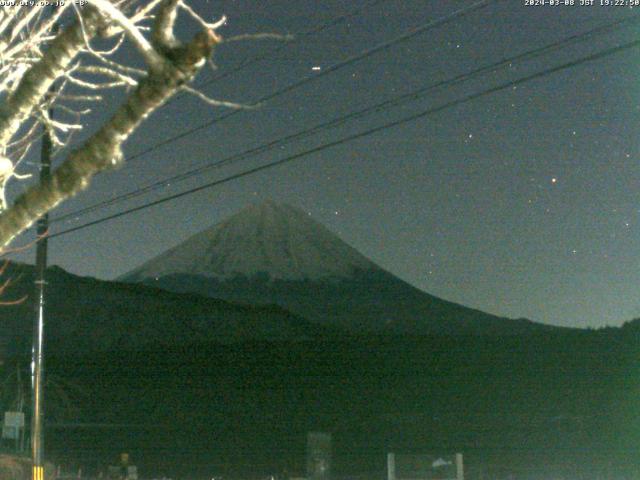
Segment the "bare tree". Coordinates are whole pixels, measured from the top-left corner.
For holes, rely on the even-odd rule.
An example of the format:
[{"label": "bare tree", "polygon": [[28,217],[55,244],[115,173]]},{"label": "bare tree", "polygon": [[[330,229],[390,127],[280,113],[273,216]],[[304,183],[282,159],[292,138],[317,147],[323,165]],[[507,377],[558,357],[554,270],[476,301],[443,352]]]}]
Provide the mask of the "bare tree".
[{"label": "bare tree", "polygon": [[[216,30],[226,22],[224,18],[210,24],[182,0],[108,0],[88,0],[85,6],[79,7],[71,0],[63,1],[54,9],[16,0],[16,5],[0,9],[0,248],[4,248],[20,233],[29,227],[42,215],[66,199],[86,188],[95,174],[123,163],[122,146],[141,122],[177,92],[182,90],[195,94],[212,104],[233,105],[208,99],[188,85],[210,57],[214,47],[222,41]],[[104,91],[116,88],[123,89],[123,100],[113,115],[79,146],[69,152],[49,180],[33,184],[10,205],[6,202],[5,189],[9,180],[25,177],[17,172],[19,164],[45,128],[57,150],[65,153],[72,135],[83,127],[92,102],[99,102]],[[183,42],[174,36],[174,26],[179,12],[190,16],[199,26],[199,32],[194,37]],[[144,67],[140,68],[114,60],[114,54],[126,44],[132,46],[144,62]],[[54,108],[57,112],[54,118],[49,114]]]}]

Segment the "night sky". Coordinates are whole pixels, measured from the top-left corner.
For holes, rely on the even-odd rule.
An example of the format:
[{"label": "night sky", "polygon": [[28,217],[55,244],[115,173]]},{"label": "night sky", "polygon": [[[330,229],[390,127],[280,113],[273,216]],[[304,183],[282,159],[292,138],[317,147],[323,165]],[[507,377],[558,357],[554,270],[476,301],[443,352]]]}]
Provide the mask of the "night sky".
[{"label": "night sky", "polygon": [[[640,155],[640,47],[560,71],[324,151],[301,160],[50,240],[50,262],[77,274],[112,279],[251,203],[269,199],[301,207],[384,268],[428,293],[491,313],[568,326],[618,325],[640,315],[640,170],[638,162]],[[593,6],[524,6],[524,0],[502,0],[345,67],[272,100],[135,159],[117,171],[100,175],[88,191],[58,208],[51,217],[62,215],[359,109],[620,19],[640,14],[640,8]],[[192,6],[212,19],[226,13],[230,21],[220,32],[224,37],[260,31],[299,34],[283,48],[275,41],[228,43],[215,53],[216,72],[202,71],[196,85],[232,70],[248,58],[263,55],[265,59],[201,88],[212,97],[248,104],[278,89],[474,2],[470,1],[368,0],[215,0],[197,1]],[[545,69],[640,38],[639,21],[535,59],[514,64],[452,87],[436,89],[424,97],[237,163],[161,189],[148,195],[51,226],[53,233],[398,119]],[[130,139],[125,151],[129,157],[158,142],[228,112],[182,96],[159,111]],[[362,5],[360,14],[316,34],[300,35]],[[113,110],[115,102],[106,102],[94,121]],[[18,258],[32,261],[33,251]]]}]

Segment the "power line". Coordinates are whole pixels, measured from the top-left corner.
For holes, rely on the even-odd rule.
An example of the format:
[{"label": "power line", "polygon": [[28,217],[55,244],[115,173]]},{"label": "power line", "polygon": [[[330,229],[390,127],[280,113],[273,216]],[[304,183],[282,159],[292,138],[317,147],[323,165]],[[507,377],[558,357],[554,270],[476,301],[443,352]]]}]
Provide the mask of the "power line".
[{"label": "power line", "polygon": [[[248,67],[264,60],[288,47],[288,43],[283,43],[278,46],[262,54],[247,58],[241,61],[237,66],[203,82],[195,86],[195,88],[202,88],[224,79]],[[372,0],[344,14],[334,18],[313,28],[298,34],[295,36],[305,37],[319,33],[336,25],[366,10],[386,1],[387,0]],[[163,108],[172,103],[183,96],[188,94],[183,93],[172,98],[163,105]]]},{"label": "power line", "polygon": [[640,20],[640,14],[628,18],[598,26],[588,31],[570,36],[559,41],[503,59],[499,61],[416,90],[361,109],[319,124],[312,127],[272,141],[262,145],[230,156],[216,162],[210,163],[161,180],[105,201],[94,204],[55,218],[51,222],[58,222],[116,204],[166,187],[167,183],[178,182],[192,177],[211,169],[220,167],[275,148],[337,126],[351,120],[358,119],[370,114],[388,110],[408,101],[420,98],[429,92],[441,87],[449,87],[468,80],[474,77],[514,63],[532,59],[602,33],[607,33],[622,26],[627,26]]},{"label": "power line", "polygon": [[633,48],[640,46],[640,40],[631,42],[580,58],[576,60],[535,73],[464,97],[434,108],[431,108],[395,121],[354,134],[342,138],[275,161],[215,181],[135,207],[53,234],[48,238],[53,238],[67,234],[164,203],[247,176],[291,162],[315,153],[389,129],[405,124],[482,97],[564,70],[577,66],[584,63],[593,61]]},{"label": "power line", "polygon": [[[481,0],[419,27],[413,29],[391,40],[378,45],[330,66],[313,75],[294,82],[282,88],[264,96],[255,101],[254,104],[260,104],[282,95],[352,64],[411,39],[429,30],[439,27],[459,18],[463,17],[474,11],[481,9],[499,0]],[[203,123],[183,132],[170,137],[128,157],[129,162],[139,158],[163,146],[174,142],[231,117],[243,111],[239,109],[231,111],[226,114]]]},{"label": "power line", "polygon": [[[246,59],[235,67],[215,77],[205,81],[196,87],[200,88],[212,84],[242,70],[248,66],[252,65],[268,58],[286,48],[288,44],[282,44],[263,54]],[[338,24],[343,21],[357,15],[363,11],[383,2],[387,0],[373,0],[344,14],[314,28],[298,34],[300,36],[307,36],[319,33]]]}]

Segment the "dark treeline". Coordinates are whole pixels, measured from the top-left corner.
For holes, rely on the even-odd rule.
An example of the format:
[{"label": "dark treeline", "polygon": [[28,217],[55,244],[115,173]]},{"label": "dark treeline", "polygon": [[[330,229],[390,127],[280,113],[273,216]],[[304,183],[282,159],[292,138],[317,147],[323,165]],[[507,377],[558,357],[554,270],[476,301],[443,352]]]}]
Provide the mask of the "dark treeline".
[{"label": "dark treeline", "polygon": [[343,475],[383,471],[385,452],[464,452],[470,472],[540,470],[549,467],[561,472],[638,471],[637,447],[640,443],[640,382],[638,329],[635,323],[624,328],[595,331],[567,331],[535,336],[488,337],[356,338],[311,342],[251,343],[233,345],[201,344],[136,352],[105,352],[90,355],[48,356],[48,373],[54,378],[66,379],[82,387],[75,398],[79,408],[75,421],[129,424],[105,431],[59,426],[50,427],[50,451],[98,463],[120,451],[130,450],[150,473],[210,475],[217,473],[259,475],[285,471],[303,473],[305,431],[321,430],[333,433],[335,470]]}]

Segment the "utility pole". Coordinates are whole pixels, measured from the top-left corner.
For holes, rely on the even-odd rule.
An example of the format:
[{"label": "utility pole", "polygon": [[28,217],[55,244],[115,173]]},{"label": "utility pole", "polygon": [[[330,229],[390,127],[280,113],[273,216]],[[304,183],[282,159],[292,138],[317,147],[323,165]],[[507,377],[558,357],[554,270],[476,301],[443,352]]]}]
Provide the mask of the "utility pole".
[{"label": "utility pole", "polygon": [[[33,393],[32,398],[31,445],[33,465],[32,480],[44,480],[44,455],[43,420],[44,416],[43,407],[44,393],[43,389],[44,383],[44,350],[45,296],[47,257],[48,214],[46,213],[37,222],[36,264],[35,273],[35,288],[37,301],[33,329],[32,364],[32,381]],[[51,167],[52,141],[47,129],[43,125],[44,131],[41,143],[40,183],[48,182],[50,177]],[[51,118],[53,112],[50,109],[49,114]]]},{"label": "utility pole", "polygon": [[[37,302],[33,328],[32,363],[32,408],[31,431],[32,470],[32,480],[44,480],[44,437],[43,433],[44,417],[44,338],[45,316],[45,296],[49,219],[48,212],[38,219],[37,224],[35,283],[35,297]],[[53,142],[48,128],[43,124],[43,134],[41,142],[41,161],[39,179],[41,184],[48,182],[51,176],[51,162]],[[52,28],[52,32],[55,36],[59,30],[59,25],[56,21]],[[55,88],[52,84],[49,90],[48,97],[55,93]],[[50,104],[48,113],[50,119],[53,119],[53,109]],[[52,5],[51,9],[53,14],[56,7]]]}]

